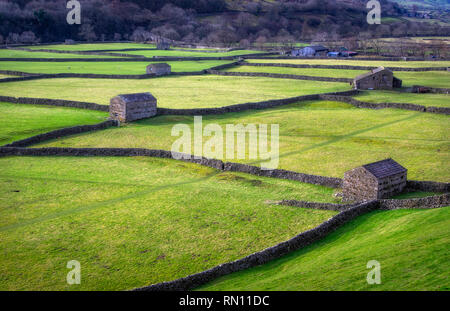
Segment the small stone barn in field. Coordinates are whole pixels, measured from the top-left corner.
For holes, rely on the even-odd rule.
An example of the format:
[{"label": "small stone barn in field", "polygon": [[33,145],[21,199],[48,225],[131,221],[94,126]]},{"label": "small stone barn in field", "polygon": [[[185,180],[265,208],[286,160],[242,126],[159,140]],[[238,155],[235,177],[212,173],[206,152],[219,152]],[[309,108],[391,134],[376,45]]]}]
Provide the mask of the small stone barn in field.
[{"label": "small stone barn in field", "polygon": [[148,93],[139,93],[135,94],[129,94],[119,95],[111,99],[110,104],[110,117],[115,120],[122,122],[129,122],[154,116],[157,114],[157,100],[152,94]]},{"label": "small stone barn in field", "polygon": [[371,70],[371,71],[365,74],[360,75],[355,78],[353,82],[353,87],[356,89],[368,90],[369,89],[377,90],[381,89],[383,90],[387,90],[395,88],[402,88],[402,81],[394,76],[392,71],[383,67],[379,67],[379,68]]},{"label": "small stone barn in field", "polygon": [[163,41],[159,42],[157,42],[157,50],[169,50],[170,48],[170,43]]},{"label": "small stone barn in field", "polygon": [[355,202],[389,198],[404,191],[407,181],[407,169],[406,169],[395,161],[391,159],[387,159],[381,161],[361,166],[344,173],[343,188],[343,200],[349,202]]},{"label": "small stone barn in field", "polygon": [[159,76],[171,74],[171,66],[166,63],[152,63],[154,64],[149,64],[146,69],[146,73],[149,74],[155,74]]}]

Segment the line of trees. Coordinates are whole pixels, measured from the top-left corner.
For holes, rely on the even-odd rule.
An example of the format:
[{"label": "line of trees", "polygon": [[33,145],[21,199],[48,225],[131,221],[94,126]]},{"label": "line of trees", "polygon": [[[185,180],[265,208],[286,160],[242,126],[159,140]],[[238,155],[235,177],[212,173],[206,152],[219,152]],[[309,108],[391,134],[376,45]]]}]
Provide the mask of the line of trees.
[{"label": "line of trees", "polygon": [[[56,0],[0,0],[0,44],[9,43],[60,42],[69,39],[91,41],[101,41],[124,40],[145,41],[150,39],[152,34],[164,37],[172,40],[208,44],[220,44],[226,46],[239,43],[243,46],[254,44],[263,46],[267,43],[276,42],[292,43],[301,40],[330,40],[352,36],[356,33],[365,33],[372,37],[393,36],[449,34],[449,29],[426,23],[403,22],[369,26],[366,22],[367,11],[363,1],[356,0],[351,6],[349,1],[327,0],[282,0],[275,3],[240,0],[233,2],[240,4],[241,11],[229,9],[225,0],[80,0],[82,11],[81,25],[68,25],[66,21],[67,10],[66,1]],[[402,13],[402,9],[393,3],[383,2],[383,14],[397,15]]]}]

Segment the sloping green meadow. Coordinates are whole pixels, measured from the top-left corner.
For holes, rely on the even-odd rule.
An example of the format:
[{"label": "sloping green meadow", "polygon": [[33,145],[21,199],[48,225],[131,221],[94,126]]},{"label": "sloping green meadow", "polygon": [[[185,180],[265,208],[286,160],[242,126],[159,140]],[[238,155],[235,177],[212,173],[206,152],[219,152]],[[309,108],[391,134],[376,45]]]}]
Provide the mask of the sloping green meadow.
[{"label": "sloping green meadow", "polygon": [[[450,207],[432,210],[404,210],[375,212],[362,216],[311,246],[264,265],[223,277],[199,288],[201,290],[277,290],[303,291],[320,290],[334,291],[338,290],[393,291],[401,290],[422,291],[450,290],[450,276],[447,263],[450,259],[448,249],[450,245]],[[369,270],[366,266],[370,260],[376,260],[380,263],[381,273],[381,284],[370,285],[366,280]]]},{"label": "sloping green meadow", "polygon": [[450,95],[446,94],[422,94],[401,92],[391,91],[380,91],[364,91],[353,98],[362,101],[374,103],[382,103],[386,102],[401,103],[407,103],[421,105],[425,106],[444,107],[450,107]]},{"label": "sloping green meadow", "polygon": [[[313,228],[336,213],[271,205],[266,201],[290,198],[333,202],[332,189],[290,181],[265,178],[237,173],[227,173],[189,163],[151,158],[33,157],[9,157],[0,159],[0,249],[2,254],[0,262],[0,290],[126,290],[183,277],[250,254],[290,238],[300,232]],[[80,261],[82,274],[81,285],[69,286],[66,281],[67,262],[73,260]]]},{"label": "sloping green meadow", "polygon": [[76,54],[61,53],[41,52],[33,52],[20,50],[0,49],[0,58],[115,58],[115,56],[84,55]]},{"label": "sloping green meadow", "polygon": [[341,65],[364,66],[370,66],[377,67],[379,66],[392,67],[450,67],[450,61],[385,61],[375,60],[371,61],[354,59],[350,60],[340,59],[316,59],[310,58],[312,59],[248,59],[247,61],[251,63],[280,63],[299,64],[332,65]]},{"label": "sloping green meadow", "polygon": [[78,109],[47,106],[24,105],[5,103],[0,103],[0,146],[36,135],[62,128],[79,125],[83,125],[99,123],[105,121],[108,117],[108,113]]},{"label": "sloping green meadow", "polygon": [[110,99],[120,94],[150,92],[158,99],[158,106],[168,108],[195,108],[218,107],[249,102],[255,102],[274,99],[279,99],[304,95],[349,90],[349,85],[345,83],[290,80],[255,77],[233,77],[209,75],[199,76],[165,77],[161,78],[141,80],[119,79],[89,79],[71,78],[36,80],[4,83],[0,84],[0,95],[60,99],[91,102],[100,104],[109,105]]},{"label": "sloping green meadow", "polygon": [[337,70],[329,69],[307,68],[299,68],[277,67],[267,67],[263,66],[259,67],[249,66],[240,66],[223,70],[229,72],[254,72],[258,73],[263,72],[263,73],[286,74],[295,75],[316,76],[323,77],[344,78],[354,79],[358,75],[368,72],[361,70]]},{"label": "sloping green meadow", "polygon": [[[345,78],[354,79],[355,77],[368,71],[355,70],[333,69],[309,68],[298,68],[276,67],[263,67],[241,66],[228,69],[225,71],[236,72],[258,72],[282,74],[304,75],[309,76],[315,76],[339,78]],[[419,85],[444,88],[450,88],[450,72],[444,71],[411,72],[401,72],[399,71],[394,73],[395,76],[403,80],[403,86],[408,87],[415,85]],[[347,65],[352,65],[353,62]]]},{"label": "sloping green meadow", "polygon": [[225,57],[246,55],[262,53],[261,51],[247,50],[237,50],[229,52],[207,52],[199,50],[200,51],[194,51],[172,50],[143,50],[139,51],[128,51],[122,52],[120,51],[112,53],[125,53],[131,55],[138,55],[150,58],[159,56],[160,57],[219,57]]},{"label": "sloping green meadow", "polygon": [[[135,74],[145,74],[147,65],[158,62],[146,61],[148,62],[0,62],[0,70],[12,70],[33,73],[47,73],[51,74],[56,73],[77,73],[100,74],[116,74],[120,75]],[[213,60],[211,61],[185,61],[165,62],[171,66],[172,72],[187,72],[204,70],[213,67],[230,63],[230,61],[219,61]]]},{"label": "sloping green meadow", "polygon": [[[450,172],[447,164],[450,160],[448,116],[395,109],[372,110],[368,109],[359,109],[347,104],[322,101],[300,103],[273,109],[250,111],[203,117],[203,128],[208,124],[219,124],[224,132],[227,124],[269,124],[279,124],[280,138],[280,155],[279,168],[328,176],[343,177],[344,172],[360,165],[391,157],[408,168],[408,177],[412,179],[449,181]],[[127,147],[171,150],[173,144],[180,136],[171,136],[172,127],[177,124],[188,124],[193,134],[193,116],[160,116],[93,133],[82,134],[39,145],[44,146],[79,147]],[[246,159],[228,159],[237,162],[252,163],[256,161],[248,158],[248,136],[247,138]],[[216,156],[222,160],[225,156],[225,152]],[[204,136],[203,143],[210,139]],[[186,153],[195,153],[193,148]]]},{"label": "sloping green meadow", "polygon": [[41,49],[59,50],[66,51],[81,51],[104,50],[117,50],[124,49],[147,48],[156,48],[156,45],[152,44],[130,43],[82,43],[84,44],[62,45],[61,44],[55,45],[45,45],[27,46],[26,48],[38,50]]}]

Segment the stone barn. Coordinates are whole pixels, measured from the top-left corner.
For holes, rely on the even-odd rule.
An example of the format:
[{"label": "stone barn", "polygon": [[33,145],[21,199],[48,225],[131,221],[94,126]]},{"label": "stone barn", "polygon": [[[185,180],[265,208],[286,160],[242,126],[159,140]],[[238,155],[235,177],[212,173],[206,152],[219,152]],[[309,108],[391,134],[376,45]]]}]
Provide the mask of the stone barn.
[{"label": "stone barn", "polygon": [[165,63],[152,63],[154,64],[149,64],[146,69],[146,73],[149,74],[155,74],[158,76],[167,75],[171,74],[171,66]]},{"label": "stone barn", "polygon": [[380,89],[385,90],[396,88],[402,88],[402,81],[394,76],[392,71],[383,67],[379,67],[379,68],[371,70],[371,71],[365,74],[360,75],[355,78],[353,82],[353,87],[356,89],[369,90],[371,89],[376,90]]},{"label": "stone barn", "polygon": [[389,198],[404,191],[407,181],[407,170],[395,161],[391,159],[381,161],[361,166],[349,171],[344,174],[343,187],[343,197],[344,201],[351,202],[368,201],[372,200]]},{"label": "stone barn", "polygon": [[110,115],[111,119],[117,120],[121,122],[129,122],[154,116],[157,114],[157,100],[152,94],[148,93],[138,93],[136,94],[129,94],[119,95],[111,99],[110,104]]},{"label": "stone barn", "polygon": [[170,48],[170,43],[166,42],[157,42],[156,47],[157,45],[157,50],[169,50]]}]

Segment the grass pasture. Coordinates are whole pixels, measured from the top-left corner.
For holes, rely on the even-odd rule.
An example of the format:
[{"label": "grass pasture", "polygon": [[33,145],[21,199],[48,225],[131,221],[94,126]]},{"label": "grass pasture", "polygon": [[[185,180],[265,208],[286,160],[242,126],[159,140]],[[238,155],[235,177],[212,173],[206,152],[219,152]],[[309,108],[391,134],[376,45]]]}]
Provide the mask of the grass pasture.
[{"label": "grass pasture", "polygon": [[111,98],[120,94],[144,92],[151,92],[158,100],[158,106],[168,108],[193,108],[218,107],[249,102],[255,102],[273,99],[279,99],[303,95],[348,90],[349,86],[345,83],[287,80],[272,78],[250,77],[232,77],[208,75],[200,76],[165,77],[156,79],[136,80],[130,80],[65,78],[0,83],[0,95],[60,99],[91,102],[108,105]]},{"label": "grass pasture", "polygon": [[[361,216],[315,244],[264,265],[222,277],[197,289],[206,291],[217,290],[289,290],[300,291],[323,290],[331,291],[354,290],[374,291],[423,290],[427,291],[450,290],[450,276],[446,264],[450,259],[448,250],[450,243],[450,206],[441,209],[427,210],[403,210],[375,212]],[[367,273],[371,270],[365,267],[370,260],[377,260],[381,267],[381,285],[369,285],[366,280]]]},{"label": "grass pasture", "polygon": [[398,61],[360,60],[354,59],[350,60],[340,59],[315,59],[310,59],[249,59],[245,61],[252,63],[278,63],[299,64],[322,65],[341,65],[364,66],[371,66],[376,67],[380,66],[391,67],[408,67],[412,68],[427,67],[450,67],[450,61]]},{"label": "grass pasture", "polygon": [[[263,67],[241,66],[224,70],[231,72],[258,72],[282,74],[304,75],[309,76],[315,76],[339,78],[347,78],[352,79],[361,74],[369,72],[368,71],[358,70],[331,69],[311,68],[298,68],[276,67]],[[394,72],[395,76],[403,80],[403,86],[408,87],[415,85],[419,85],[442,88],[450,88],[450,72],[444,71],[411,72],[400,72]]]},{"label": "grass pasture", "polygon": [[[240,56],[253,54],[262,53],[261,51],[247,50],[238,50],[227,52],[207,52],[199,50],[200,51],[193,51],[171,50],[143,50],[139,51],[135,51],[117,52],[118,53],[125,53],[131,55],[140,55],[148,58],[157,57],[221,57]],[[111,53],[116,53],[115,51]]]},{"label": "grass pasture", "polygon": [[368,102],[377,103],[389,102],[398,103],[407,103],[421,105],[425,106],[444,107],[450,107],[450,96],[446,94],[421,94],[401,92],[391,91],[362,91],[362,93],[354,97],[355,99]]},{"label": "grass pasture", "polygon": [[[119,74],[123,75],[130,74],[146,74],[146,66],[150,63],[159,63],[157,62],[56,62],[52,63],[40,62],[0,62],[0,70],[13,70],[31,73],[45,73],[49,74],[60,73],[78,73],[82,74],[86,73],[91,74]],[[181,61],[167,62],[171,67],[173,72],[187,72],[204,70],[213,67],[230,63],[230,61],[213,60],[209,61]]]},{"label": "grass pasture", "polygon": [[5,103],[0,103],[0,146],[19,140],[58,129],[68,127],[79,125],[83,125],[99,123],[105,121],[108,117],[107,113],[101,112],[77,109],[47,106],[24,105]]},{"label": "grass pasture", "polygon": [[[292,181],[217,170],[186,162],[146,157],[18,157],[0,157],[0,290],[126,290],[187,276],[248,255],[289,239],[324,222],[338,212],[274,205],[273,201],[287,199],[334,203],[342,202],[334,195],[340,190]],[[358,218],[319,242],[268,264],[221,278],[198,289],[212,290],[449,290],[449,207],[431,210],[377,211]],[[301,102],[276,108],[203,116],[203,131],[207,125],[217,125],[224,130],[222,141],[226,147],[226,125],[279,125],[279,169],[341,178],[346,171],[361,165],[391,157],[407,168],[409,179],[450,182],[450,141],[448,115],[393,109],[359,109],[345,103],[319,100]],[[158,106],[166,108],[209,108],[313,94],[351,90],[350,84],[261,77],[241,77],[210,75],[160,77],[149,79],[102,79],[60,78],[0,83],[0,95],[82,101],[108,105],[112,97],[121,94],[151,92],[158,100]],[[194,117],[168,115],[145,119],[98,131],[79,134],[40,143],[29,147],[116,148],[142,148],[170,150],[179,136],[172,136],[174,125],[185,124],[194,133]],[[108,113],[81,109],[0,103],[0,146],[56,129],[102,122],[109,117]],[[143,74],[148,62],[37,62],[1,61],[0,70],[40,73]],[[39,46],[30,48],[75,51],[110,50],[136,55],[221,57],[255,53],[259,51],[240,51],[213,53],[203,51],[117,51],[121,49],[153,48],[153,45],[128,43]],[[355,99],[376,103],[387,102],[408,103],[450,108],[447,94],[417,94],[395,91],[362,91]],[[330,59],[285,60],[255,59],[250,62],[401,67],[450,67],[450,61],[422,62],[395,62]],[[260,72],[346,78],[352,78],[366,71],[350,70],[239,66],[227,71]],[[433,87],[450,87],[450,73],[442,71],[428,72],[395,72],[406,87],[418,84]],[[169,62],[174,72],[197,71],[224,64],[231,61],[204,60]],[[103,56],[0,50],[0,57],[107,57]],[[202,155],[227,161],[258,165],[265,160],[250,158],[249,135],[245,133],[246,158],[227,158],[225,151]],[[382,285],[370,287],[366,281],[368,260],[379,260],[382,271]],[[67,262],[72,260],[81,262],[82,284],[73,286],[66,285]],[[430,191],[399,194],[396,199],[414,198],[434,195]],[[197,154],[194,149],[180,151]],[[203,136],[203,148],[209,138]]]},{"label": "grass pasture", "polygon": [[4,49],[0,49],[0,58],[115,58],[115,56],[85,55],[75,54],[61,53],[39,52],[33,52],[18,50]]},{"label": "grass pasture", "polygon": [[[265,200],[289,198],[332,201],[332,189],[293,182],[232,173],[225,173],[192,164],[152,158],[83,158],[70,157],[41,158],[15,157],[0,159],[0,195],[3,199],[0,204],[0,247],[2,254],[0,269],[0,290],[125,290],[181,277],[210,268],[221,263],[237,259],[287,239],[302,231],[315,227],[336,213],[328,211],[304,210],[268,205]],[[78,260],[81,264],[83,276],[81,285],[71,288],[66,282],[66,263],[71,260]]]},{"label": "grass pasture", "polygon": [[71,51],[86,51],[107,50],[119,50],[123,49],[150,48],[148,49],[156,48],[156,45],[152,44],[130,43],[81,43],[83,44],[63,45],[43,45],[27,46],[26,48],[37,50],[44,49],[52,50]]},{"label": "grass pasture", "polygon": [[[342,177],[345,171],[363,164],[391,157],[407,167],[409,178],[420,180],[431,180],[448,181],[450,172],[446,164],[450,159],[450,155],[447,116],[394,109],[373,110],[369,109],[359,109],[347,104],[322,101],[324,102],[305,102],[273,109],[226,114],[219,116],[203,116],[203,127],[210,123],[219,124],[224,130],[227,124],[279,124],[280,138],[280,168],[306,173],[337,177]],[[171,137],[171,128],[178,123],[187,124],[193,129],[193,117],[183,116],[161,116],[154,118],[135,122],[119,128],[112,128],[97,132],[78,135],[39,145],[57,147],[127,147],[171,150],[173,144],[178,137]],[[255,161],[247,157],[243,160],[235,159],[235,162],[251,163]],[[225,158],[224,154],[216,158]]]},{"label": "grass pasture", "polygon": [[229,72],[255,72],[259,73],[261,72],[265,73],[284,74],[296,75],[315,76],[323,77],[344,78],[348,78],[352,79],[359,75],[367,72],[368,71],[356,70],[337,70],[329,69],[307,68],[298,68],[276,67],[267,67],[240,66],[223,70]]}]

